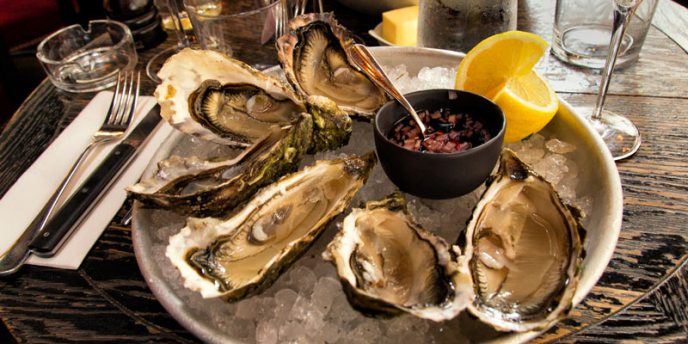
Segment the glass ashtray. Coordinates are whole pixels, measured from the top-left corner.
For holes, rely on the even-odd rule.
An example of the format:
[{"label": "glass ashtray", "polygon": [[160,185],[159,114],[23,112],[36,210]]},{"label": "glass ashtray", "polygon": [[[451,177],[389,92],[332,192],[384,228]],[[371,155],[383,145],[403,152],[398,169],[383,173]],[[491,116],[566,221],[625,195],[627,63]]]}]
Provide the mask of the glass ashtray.
[{"label": "glass ashtray", "polygon": [[118,72],[134,70],[137,60],[137,56],[132,35],[128,27],[120,22],[109,20],[91,20],[86,30],[77,24],[66,27],[52,34],[42,41],[38,46],[36,55],[53,84],[60,89],[71,92],[89,92],[98,91],[113,86],[116,82]]}]

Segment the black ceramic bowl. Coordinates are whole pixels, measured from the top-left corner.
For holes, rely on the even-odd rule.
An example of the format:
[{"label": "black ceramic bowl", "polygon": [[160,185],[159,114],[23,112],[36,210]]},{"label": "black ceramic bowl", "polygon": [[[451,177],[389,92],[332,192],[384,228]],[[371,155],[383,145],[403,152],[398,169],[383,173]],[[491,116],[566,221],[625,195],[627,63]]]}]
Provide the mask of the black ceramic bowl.
[{"label": "black ceramic bowl", "polygon": [[469,92],[443,89],[416,91],[405,96],[416,111],[427,110],[433,111],[442,108],[449,109],[454,113],[468,113],[477,121],[482,122],[492,136],[487,142],[464,151],[452,153],[431,153],[412,151],[404,148],[389,140],[388,136],[393,128],[394,124],[408,114],[397,101],[390,101],[381,108],[375,116],[374,125],[375,144],[378,158],[388,178],[403,191],[420,197],[437,199],[457,197],[466,194],[481,185],[489,175],[495,165],[502,147],[505,127],[505,120],[502,110],[491,101],[483,97]]}]

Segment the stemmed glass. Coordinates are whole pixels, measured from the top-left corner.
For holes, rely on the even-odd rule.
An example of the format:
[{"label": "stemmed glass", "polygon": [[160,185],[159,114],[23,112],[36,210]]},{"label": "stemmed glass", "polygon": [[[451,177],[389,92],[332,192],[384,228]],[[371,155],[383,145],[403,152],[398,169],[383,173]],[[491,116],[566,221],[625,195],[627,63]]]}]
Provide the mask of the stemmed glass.
[{"label": "stemmed glass", "polygon": [[642,0],[614,0],[613,26],[608,55],[603,69],[602,79],[595,107],[591,115],[590,120],[595,128],[601,136],[606,144],[614,160],[618,160],[626,158],[634,154],[640,146],[641,140],[639,132],[637,128],[628,118],[623,115],[608,111],[603,109],[612,73],[627,26]]},{"label": "stemmed glass", "polygon": [[182,1],[176,0],[162,0],[166,3],[174,28],[174,32],[177,39],[177,45],[166,49],[155,55],[149,60],[146,66],[146,73],[148,77],[156,83],[160,83],[161,81],[157,76],[157,74],[164,63],[168,58],[184,48],[191,46],[191,43],[184,29],[181,11],[183,7]]}]

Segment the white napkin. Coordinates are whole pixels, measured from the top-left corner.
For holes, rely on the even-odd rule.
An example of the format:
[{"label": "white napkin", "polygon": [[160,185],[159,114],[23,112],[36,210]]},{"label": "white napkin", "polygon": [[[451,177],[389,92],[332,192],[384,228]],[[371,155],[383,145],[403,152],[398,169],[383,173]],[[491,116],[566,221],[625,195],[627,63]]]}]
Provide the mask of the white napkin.
[{"label": "white napkin", "polygon": [[[8,191],[0,201],[0,217],[3,223],[3,234],[0,238],[0,255],[7,251],[33,220],[55,191],[73,164],[90,142],[92,135],[102,124],[112,98],[112,92],[104,91],[97,94],[75,119],[54,141]],[[136,183],[157,149],[173,129],[165,121],[161,121],[144,144],[138,150],[138,154],[91,212],[74,231],[69,239],[55,256],[51,258],[29,257],[28,264],[70,269],[77,269],[87,254],[123,203],[126,197],[125,187]],[[65,201],[77,187],[82,184],[89,175],[107,155],[118,142],[97,146],[75,176],[62,198]],[[139,100],[136,112],[126,136],[155,104],[155,98],[143,95]]]}]

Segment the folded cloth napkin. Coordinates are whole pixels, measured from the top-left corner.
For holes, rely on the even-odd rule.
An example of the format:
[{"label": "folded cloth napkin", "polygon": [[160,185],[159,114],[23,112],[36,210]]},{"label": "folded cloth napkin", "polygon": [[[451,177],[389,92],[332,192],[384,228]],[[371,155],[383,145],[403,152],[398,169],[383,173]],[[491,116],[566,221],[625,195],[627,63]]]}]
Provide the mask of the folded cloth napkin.
[{"label": "folded cloth napkin", "polygon": [[[73,164],[90,142],[93,133],[99,129],[104,120],[112,98],[112,92],[104,91],[97,94],[75,119],[51,144],[0,200],[0,218],[3,222],[3,234],[0,238],[0,255],[4,254],[18,238],[33,220],[55,191]],[[28,264],[70,269],[77,269],[87,254],[123,203],[126,197],[125,187],[136,183],[157,149],[173,129],[162,120],[145,143],[138,149],[138,154],[89,214],[73,232],[71,236],[56,255],[50,258],[29,257]],[[107,155],[118,142],[114,142],[97,146],[75,176],[62,198],[65,201],[77,187],[82,184],[89,175]],[[155,104],[155,98],[143,95],[139,100],[136,112],[126,136]]]}]

